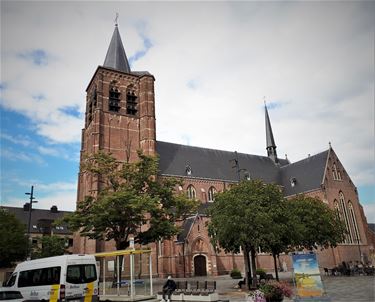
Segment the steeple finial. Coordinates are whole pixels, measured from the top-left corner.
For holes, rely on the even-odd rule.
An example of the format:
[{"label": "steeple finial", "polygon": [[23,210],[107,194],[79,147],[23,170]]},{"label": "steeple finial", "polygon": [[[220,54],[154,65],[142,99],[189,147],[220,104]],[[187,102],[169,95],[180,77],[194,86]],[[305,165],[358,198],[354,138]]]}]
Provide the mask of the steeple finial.
[{"label": "steeple finial", "polygon": [[274,139],[271,125],[270,120],[268,113],[267,107],[265,102],[265,98],[264,97],[265,111],[265,116],[266,136],[266,148],[268,157],[272,159],[275,163],[278,163],[279,161],[277,157],[276,146]]},{"label": "steeple finial", "polygon": [[124,72],[129,73],[131,72],[127,57],[122,42],[120,34],[118,28],[118,13],[116,13],[115,24],[115,28],[111,40],[105,59],[103,66],[118,70]]},{"label": "steeple finial", "polygon": [[120,13],[116,12],[116,16],[114,21],[115,23],[116,28],[118,26],[118,22],[119,14]]}]

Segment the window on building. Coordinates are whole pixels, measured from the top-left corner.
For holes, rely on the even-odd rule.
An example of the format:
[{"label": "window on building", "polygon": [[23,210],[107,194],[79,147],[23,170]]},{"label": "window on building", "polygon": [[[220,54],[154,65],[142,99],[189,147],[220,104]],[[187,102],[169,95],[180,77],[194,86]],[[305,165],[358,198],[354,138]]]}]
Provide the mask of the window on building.
[{"label": "window on building", "polygon": [[127,94],[127,101],[126,106],[127,114],[132,115],[136,115],[138,110],[137,109],[137,97],[134,91],[128,91]]},{"label": "window on building", "polygon": [[350,200],[348,203],[349,214],[351,221],[353,232],[354,235],[355,233],[354,240],[355,238],[355,243],[359,243],[358,244],[361,242],[361,238],[360,235],[356,218],[353,206]]},{"label": "window on building", "polygon": [[189,185],[187,189],[187,197],[190,199],[196,199],[196,191],[193,185]]},{"label": "window on building", "polygon": [[163,254],[162,244],[163,244],[161,240],[159,240],[158,243],[158,255],[160,256],[164,255]]},{"label": "window on building", "polygon": [[342,215],[343,216],[347,232],[348,233],[346,237],[346,243],[353,243],[353,236],[352,231],[350,227],[349,217],[348,212],[346,205],[344,196],[342,192],[340,192],[339,195],[340,204],[340,208]]},{"label": "window on building", "polygon": [[337,167],[336,164],[333,164],[332,173],[334,181],[335,180],[342,180],[341,173]]},{"label": "window on building", "polygon": [[115,87],[111,87],[109,93],[109,111],[118,112],[120,108],[120,102],[121,94],[117,88]]},{"label": "window on building", "polygon": [[332,178],[335,180],[337,180],[337,169],[336,164],[333,164],[332,171]]},{"label": "window on building", "polygon": [[215,188],[216,187],[211,186],[208,191],[208,200],[209,202],[213,202],[215,197],[215,195],[217,192]]}]

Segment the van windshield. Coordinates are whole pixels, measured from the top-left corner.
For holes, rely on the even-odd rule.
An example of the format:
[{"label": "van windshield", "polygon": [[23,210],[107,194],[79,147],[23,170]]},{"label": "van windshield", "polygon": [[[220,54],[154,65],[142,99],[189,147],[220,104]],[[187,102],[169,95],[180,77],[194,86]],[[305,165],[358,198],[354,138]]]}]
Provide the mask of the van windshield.
[{"label": "van windshield", "polygon": [[96,267],[94,264],[84,264],[82,265],[68,265],[67,270],[66,282],[74,284],[78,284],[89,283],[94,281],[97,280]]}]

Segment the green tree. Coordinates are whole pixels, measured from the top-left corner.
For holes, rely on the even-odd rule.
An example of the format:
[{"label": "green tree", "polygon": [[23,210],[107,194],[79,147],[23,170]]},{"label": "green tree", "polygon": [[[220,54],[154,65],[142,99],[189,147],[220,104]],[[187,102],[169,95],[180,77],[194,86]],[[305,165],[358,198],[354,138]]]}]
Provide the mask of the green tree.
[{"label": "green tree", "polygon": [[307,197],[303,195],[299,195],[291,199],[285,200],[274,206],[271,216],[272,224],[263,238],[263,242],[261,246],[262,250],[270,252],[273,254],[276,276],[278,280],[276,257],[281,253],[290,251],[307,249],[309,250],[321,248],[334,247],[339,243],[344,241],[345,235],[345,226],[336,215],[335,211],[331,209],[318,198]]},{"label": "green tree", "polygon": [[294,228],[290,230],[292,239],[291,244],[297,249],[307,249],[311,250],[321,248],[335,247],[340,243],[345,241],[346,229],[344,224],[340,219],[334,210],[329,207],[319,199],[302,195],[299,195],[287,201],[287,210],[290,216],[291,222]]},{"label": "green tree", "polygon": [[[249,181],[245,181],[233,186],[230,190],[218,194],[215,198],[215,202],[209,210],[211,220],[208,226],[209,232],[213,239],[213,244],[221,247],[227,252],[238,253],[241,246],[244,252],[244,259],[247,273],[252,271],[252,285],[256,287],[256,272],[255,257],[258,247],[265,245],[265,236],[270,235],[268,231],[272,226],[274,217],[273,212],[275,207],[281,202],[283,198],[279,187],[273,184],[266,184],[258,180],[253,180]],[[249,279],[247,278],[248,285],[250,288]],[[251,252],[251,260],[248,254]]]},{"label": "green tree", "polygon": [[4,209],[5,208],[0,208],[0,267],[6,267],[11,266],[13,262],[23,260],[26,258],[28,250],[28,239],[24,232],[26,232],[25,227],[22,223],[17,220],[15,216]]},{"label": "green tree", "polygon": [[175,194],[175,188],[181,183],[174,179],[155,179],[158,172],[158,158],[138,153],[139,161],[132,163],[125,163],[119,162],[110,154],[103,152],[98,152],[85,158],[81,166],[81,173],[88,173],[97,179],[100,185],[100,191],[96,197],[88,196],[77,204],[77,210],[71,215],[64,219],[72,230],[80,232],[81,236],[86,236],[92,239],[107,240],[115,240],[117,250],[128,248],[130,236],[134,236],[135,242],[146,244],[163,238],[167,239],[177,234],[180,230],[175,224],[176,220],[196,209],[198,202],[190,200],[182,194]]},{"label": "green tree", "polygon": [[44,236],[39,238],[40,242],[40,246],[39,244],[34,250],[32,256],[32,258],[41,258],[62,255],[66,252],[66,248],[65,244],[66,242],[66,238],[57,236],[56,235],[53,235],[49,236]]}]

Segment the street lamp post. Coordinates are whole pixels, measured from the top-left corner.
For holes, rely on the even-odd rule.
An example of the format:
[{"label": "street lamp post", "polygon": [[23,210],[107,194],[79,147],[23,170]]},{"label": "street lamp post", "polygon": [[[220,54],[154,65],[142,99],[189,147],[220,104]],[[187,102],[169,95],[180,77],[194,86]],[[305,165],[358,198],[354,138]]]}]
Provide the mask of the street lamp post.
[{"label": "street lamp post", "polygon": [[[30,246],[31,248],[31,240],[30,231],[31,219],[32,205],[33,203],[37,203],[33,194],[34,194],[34,187],[32,184],[31,189],[31,191],[24,194],[30,196],[29,199],[29,209],[28,226],[27,233],[29,241]],[[31,254],[31,250],[30,248],[30,252]]]}]

